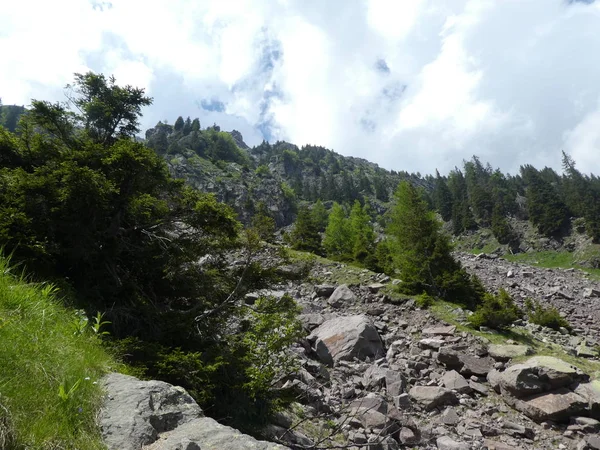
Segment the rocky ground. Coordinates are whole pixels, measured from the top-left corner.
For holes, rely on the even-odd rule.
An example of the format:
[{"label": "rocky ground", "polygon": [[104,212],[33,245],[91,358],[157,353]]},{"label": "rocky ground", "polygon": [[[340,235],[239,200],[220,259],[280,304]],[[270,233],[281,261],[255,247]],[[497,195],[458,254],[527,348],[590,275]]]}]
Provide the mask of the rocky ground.
[{"label": "rocky ground", "polygon": [[[462,255],[461,259],[468,269],[477,273],[490,288],[506,287],[520,302],[528,295],[558,307],[575,327],[573,334],[562,334],[522,322],[507,336],[493,333],[467,332],[460,319],[469,313],[448,305],[446,309],[419,310],[411,298],[392,294],[395,281],[386,276],[319,259],[314,263],[309,280],[276,285],[268,294],[278,296],[287,293],[296,299],[303,309],[301,318],[306,330],[306,338],[293,349],[300,363],[300,369],[283,380],[278,387],[296,395],[297,401],[289,411],[282,412],[265,431],[266,437],[289,448],[415,449],[600,449],[600,384],[591,377],[600,365],[592,351],[598,337],[597,285],[577,271],[533,269],[493,259]],[[225,427],[218,429],[225,436],[217,448],[206,440],[184,441],[181,433],[173,431],[164,432],[155,428],[153,449],[240,448],[282,448],[253,440]],[[194,409],[191,421],[200,419]]]}]

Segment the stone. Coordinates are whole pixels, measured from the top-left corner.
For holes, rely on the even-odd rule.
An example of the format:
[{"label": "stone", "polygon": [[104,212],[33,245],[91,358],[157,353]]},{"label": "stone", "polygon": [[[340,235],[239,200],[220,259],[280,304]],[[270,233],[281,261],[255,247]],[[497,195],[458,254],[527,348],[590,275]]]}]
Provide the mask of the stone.
[{"label": "stone", "polygon": [[314,290],[318,297],[330,297],[333,293],[335,290],[335,286],[331,285],[321,284],[323,285],[315,285]]},{"label": "stone", "polygon": [[381,289],[385,287],[385,284],[379,283],[369,284],[368,288],[371,293],[378,293]]},{"label": "stone", "polygon": [[458,424],[460,420],[460,418],[457,413],[455,408],[451,407],[447,407],[439,416],[438,421],[446,425],[454,426]]},{"label": "stone", "polygon": [[515,401],[513,406],[520,411],[536,422],[549,421],[562,422],[567,420],[574,415],[579,415],[586,409],[587,404],[584,398],[565,388],[560,388],[551,392],[549,392],[535,395],[526,399]]},{"label": "stone", "polygon": [[424,349],[432,349],[437,350],[445,344],[445,341],[441,340],[442,339],[428,338],[424,338],[426,339],[421,339],[419,342],[419,346]]},{"label": "stone", "polygon": [[306,330],[311,331],[321,325],[325,321],[325,317],[323,315],[315,313],[309,313],[307,314],[303,314],[299,315],[299,319]]},{"label": "stone", "polygon": [[143,445],[152,444],[158,437],[159,433],[170,430],[199,417],[203,416],[202,410],[185,390],[159,381],[141,381],[134,377],[116,373],[112,373],[103,378],[103,385],[107,392],[106,398],[100,414],[100,421],[103,439],[108,448],[121,450],[138,449]]},{"label": "stone", "polygon": [[334,361],[347,360],[351,360],[355,357],[362,360],[369,358],[382,356],[385,354],[382,342],[376,329],[366,315],[360,315],[339,317],[328,320],[312,332],[308,339],[310,341],[321,340]]},{"label": "stone", "polygon": [[444,364],[448,369],[453,369],[466,376],[474,375],[481,376],[485,376],[493,369],[494,363],[494,359],[487,357],[478,357],[470,354],[462,353],[447,347],[441,347],[438,352],[437,359],[440,363]]},{"label": "stone", "polygon": [[236,450],[251,448],[259,450],[283,450],[287,447],[254,439],[232,428],[220,424],[213,419],[204,417],[201,409],[184,389],[159,381],[142,381],[134,377],[112,372],[103,379],[102,384],[106,391],[105,399],[99,418],[103,441],[109,450],[138,450],[142,447],[146,450],[195,450],[211,448],[225,448]]},{"label": "stone", "polygon": [[330,367],[333,367],[334,361],[332,356],[327,345],[326,345],[324,341],[319,338],[317,338],[314,345],[314,349],[317,356],[320,361],[324,364]]},{"label": "stone", "polygon": [[583,290],[583,294],[582,294],[584,298],[599,297],[600,297],[600,290],[593,288],[586,288]]},{"label": "stone", "polygon": [[469,387],[474,391],[480,394],[481,395],[485,396],[489,395],[489,391],[488,387],[480,383],[476,382],[472,380],[469,380]]},{"label": "stone", "polygon": [[435,386],[415,386],[408,391],[410,397],[425,407],[425,409],[430,410],[436,407],[457,403],[458,399],[455,393],[448,389]]},{"label": "stone", "polygon": [[574,392],[584,398],[587,403],[587,414],[596,419],[600,419],[600,380],[594,380],[588,383],[581,383],[575,388]]},{"label": "stone", "polygon": [[448,336],[453,336],[456,330],[456,326],[448,325],[449,326],[444,326],[428,327],[423,329],[422,332],[423,335],[427,335]]},{"label": "stone", "polygon": [[584,432],[589,433],[598,433],[600,430],[600,421],[592,418],[586,417],[575,417],[570,421],[574,424],[580,427]]},{"label": "stone", "polygon": [[490,345],[488,348],[488,353],[490,357],[497,361],[507,361],[514,358],[528,355],[532,353],[532,349],[528,346],[524,345],[501,345],[498,344],[494,345]]},{"label": "stone", "polygon": [[456,371],[452,370],[447,372],[443,375],[441,380],[445,388],[452,390],[455,390],[460,393],[467,394],[471,392],[471,388],[468,383],[466,379]]},{"label": "stone", "polygon": [[488,450],[520,450],[515,447],[509,445],[505,443],[488,439],[484,439],[484,447]]},{"label": "stone", "polygon": [[197,450],[212,449],[245,450],[250,448],[257,450],[283,450],[288,448],[281,445],[263,441],[259,441],[232,428],[220,424],[213,419],[204,417],[186,423],[172,430],[161,435],[157,441],[150,445],[143,447],[146,450]]},{"label": "stone", "polygon": [[420,442],[419,436],[410,428],[406,427],[402,427],[399,434],[399,439],[402,444],[411,446],[416,445]]},{"label": "stone", "polygon": [[411,402],[410,397],[408,393],[404,393],[397,396],[393,397],[394,406],[399,409],[401,410],[408,409],[411,407]]},{"label": "stone", "polygon": [[448,436],[441,436],[437,438],[436,443],[438,450],[470,450],[471,447],[468,444],[455,441]]},{"label": "stone", "polygon": [[339,308],[350,305],[356,301],[356,297],[354,294],[346,284],[341,284],[343,285],[338,286],[331,295],[328,300],[328,304],[335,308]]}]

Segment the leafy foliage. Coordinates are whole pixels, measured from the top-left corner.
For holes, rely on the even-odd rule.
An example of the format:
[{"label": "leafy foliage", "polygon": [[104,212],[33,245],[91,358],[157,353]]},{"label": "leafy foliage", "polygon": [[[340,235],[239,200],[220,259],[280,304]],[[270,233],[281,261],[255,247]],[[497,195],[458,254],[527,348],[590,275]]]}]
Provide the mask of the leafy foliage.
[{"label": "leafy foliage", "polygon": [[[196,192],[170,176],[164,161],[156,153],[130,138],[137,125],[139,107],[149,102],[140,89],[119,87],[99,74],[77,75],[71,101],[80,112],[69,111],[65,105],[34,101],[17,137],[0,129],[0,148],[6,149],[0,170],[0,244],[38,277],[50,277],[75,294],[76,302],[91,317],[98,316],[98,334],[108,331],[113,339],[123,340],[128,361],[146,373],[190,388],[208,411],[214,409],[240,427],[263,419],[276,405],[264,380],[275,373],[265,369],[264,379],[255,381],[254,364],[264,364],[266,356],[277,359],[280,346],[294,339],[292,319],[297,309],[289,300],[260,312],[276,328],[267,330],[242,301],[246,292],[262,287],[275,272],[260,268],[251,258],[260,249],[260,232],[268,233],[268,217],[243,234],[231,208],[216,201],[213,195]],[[222,158],[229,150],[240,152],[230,136],[212,128],[205,136]],[[228,267],[226,251],[243,251],[245,266]],[[225,403],[221,403],[225,391],[236,393]],[[129,343],[135,343],[139,352],[128,352]],[[254,329],[251,342],[244,334]]]}]

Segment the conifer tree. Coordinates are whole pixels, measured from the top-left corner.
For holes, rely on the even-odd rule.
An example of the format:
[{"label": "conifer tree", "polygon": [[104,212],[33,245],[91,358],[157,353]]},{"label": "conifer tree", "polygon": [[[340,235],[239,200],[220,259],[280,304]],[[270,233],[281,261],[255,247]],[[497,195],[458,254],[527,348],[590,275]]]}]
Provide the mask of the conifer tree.
[{"label": "conifer tree", "polygon": [[358,200],[356,200],[349,215],[349,220],[352,242],[352,256],[355,261],[363,263],[367,258],[373,254],[375,237],[373,228],[370,222],[370,217],[367,210],[368,207],[366,203],[363,207]]},{"label": "conifer tree", "polygon": [[176,120],[174,126],[174,130],[176,131],[180,131],[183,129],[184,125],[184,120],[181,115]]},{"label": "conifer tree", "polygon": [[300,207],[300,209],[293,229],[290,238],[292,246],[295,249],[314,253],[321,254],[321,238],[318,230],[318,226],[315,222],[310,210],[307,206]]},{"label": "conifer tree", "polygon": [[346,260],[350,260],[352,257],[353,244],[352,239],[352,231],[344,209],[340,204],[334,203],[330,214],[328,224],[326,228],[323,244],[328,256],[335,259]]},{"label": "conifer tree", "polygon": [[199,119],[197,118],[196,118],[192,121],[191,126],[191,131],[200,131],[201,128]]},{"label": "conifer tree", "polygon": [[452,205],[453,207],[452,195],[447,185],[445,180],[441,177],[438,170],[436,168],[436,175],[434,188],[433,199],[434,205],[444,221],[448,221],[452,219]]},{"label": "conifer tree", "polygon": [[440,224],[432,211],[429,211],[415,188],[404,180],[399,186],[395,194],[395,204],[390,212],[390,222],[387,228],[387,233],[394,265],[402,280],[401,289],[412,294],[428,293],[432,295],[472,305],[479,301],[481,292],[473,286],[470,278],[451,254],[452,247],[448,237],[442,233]]},{"label": "conifer tree", "polygon": [[311,212],[320,232],[325,231],[326,225],[327,227],[329,215],[321,199],[318,199],[312,208]]},{"label": "conifer tree", "polygon": [[190,117],[188,116],[185,121],[184,124],[182,131],[184,136],[187,136],[192,130],[192,123]]}]

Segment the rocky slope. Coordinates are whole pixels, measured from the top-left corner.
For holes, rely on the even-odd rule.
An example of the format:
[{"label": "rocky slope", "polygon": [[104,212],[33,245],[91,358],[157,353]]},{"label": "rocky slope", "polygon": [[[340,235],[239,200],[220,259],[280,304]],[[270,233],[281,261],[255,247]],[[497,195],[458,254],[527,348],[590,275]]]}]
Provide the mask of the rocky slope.
[{"label": "rocky slope", "polygon": [[[577,271],[548,271],[517,266],[501,261],[462,255],[462,259],[469,270],[476,271],[490,287],[507,286],[519,299],[525,292],[558,306],[576,326],[572,335],[552,332],[524,323],[513,329],[510,336],[464,331],[459,322],[466,312],[450,307],[429,311],[417,309],[413,299],[392,293],[395,281],[386,276],[319,259],[314,262],[309,281],[291,282],[273,287],[267,294],[278,296],[289,293],[300,305],[307,338],[293,348],[301,369],[282,380],[278,387],[297,397],[290,411],[281,412],[264,432],[269,439],[293,449],[320,448],[384,449],[414,448],[423,449],[600,449],[600,385],[589,376],[600,370],[600,363],[593,354],[576,355],[584,339],[591,349],[597,328],[594,309],[596,284]],[[195,443],[201,448],[269,448],[252,440],[240,447]],[[196,413],[187,426],[198,434],[203,425]],[[161,449],[198,448],[166,441]]]}]

